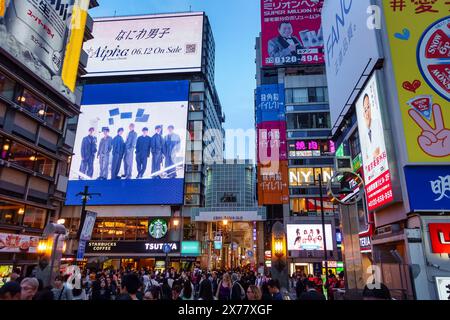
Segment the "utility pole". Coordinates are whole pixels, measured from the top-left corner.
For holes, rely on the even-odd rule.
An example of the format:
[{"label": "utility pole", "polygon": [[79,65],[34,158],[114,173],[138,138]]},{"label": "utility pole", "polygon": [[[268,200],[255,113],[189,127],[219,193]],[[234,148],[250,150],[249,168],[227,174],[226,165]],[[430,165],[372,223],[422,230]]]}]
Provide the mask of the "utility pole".
[{"label": "utility pole", "polygon": [[319,180],[320,197],[321,207],[321,212],[322,228],[324,247],[324,251],[325,271],[325,277],[327,280],[328,270],[328,258],[326,241],[325,222],[324,206],[323,199],[322,180],[322,174],[318,174]]},{"label": "utility pole", "polygon": [[80,219],[80,225],[77,234],[76,239],[79,239],[83,228],[86,216],[86,205],[88,200],[93,196],[101,196],[101,194],[99,193],[89,193],[89,187],[85,185],[84,190],[84,191],[77,194],[76,196],[81,196],[82,198],[82,207]]}]

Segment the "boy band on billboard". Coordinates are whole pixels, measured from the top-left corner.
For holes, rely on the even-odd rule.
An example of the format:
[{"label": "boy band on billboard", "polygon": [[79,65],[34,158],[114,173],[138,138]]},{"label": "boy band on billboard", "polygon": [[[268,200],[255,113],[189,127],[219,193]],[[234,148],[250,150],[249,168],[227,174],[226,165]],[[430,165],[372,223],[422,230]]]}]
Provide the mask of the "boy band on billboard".
[{"label": "boy band on billboard", "polygon": [[[174,157],[180,150],[181,140],[179,135],[174,132],[174,125],[168,126],[168,133],[164,138],[162,135],[162,125],[156,126],[153,136],[149,137],[149,129],[146,127],[142,129],[142,135],[138,137],[138,135],[135,131],[135,126],[133,123],[129,125],[129,131],[125,141],[123,137],[124,129],[119,128],[115,137],[113,138],[109,135],[110,131],[108,127],[102,128],[103,135],[97,150],[97,139],[94,135],[95,129],[90,127],[88,136],[83,138],[81,148],[81,155],[82,159],[80,168],[80,172],[89,178],[93,178],[94,170],[94,162],[96,155],[99,162],[100,170],[98,180],[107,180],[109,175],[109,166],[111,154],[112,154],[111,174],[110,179],[131,179],[133,165],[134,155],[136,155],[137,173],[136,179],[143,178],[147,169],[148,159],[152,156],[151,168],[152,178],[161,179],[160,173],[164,158],[164,166],[166,169],[167,178],[176,178],[176,171]],[[120,169],[122,165],[122,161],[124,166],[124,174],[119,176]]]}]

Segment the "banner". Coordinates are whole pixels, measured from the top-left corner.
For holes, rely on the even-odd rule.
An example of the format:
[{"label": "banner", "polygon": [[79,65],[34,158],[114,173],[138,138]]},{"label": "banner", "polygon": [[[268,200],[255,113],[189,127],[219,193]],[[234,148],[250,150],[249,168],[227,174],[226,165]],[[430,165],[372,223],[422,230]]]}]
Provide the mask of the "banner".
[{"label": "banner", "polygon": [[275,85],[262,85],[256,89],[256,123],[257,125],[264,122],[273,121],[286,121],[285,108],[285,89],[283,84],[277,84]]},{"label": "banner", "polygon": [[289,202],[288,161],[281,161],[273,168],[270,166],[258,165],[258,203],[260,206],[265,205],[273,205],[288,204]]},{"label": "banner", "polygon": [[80,240],[83,241],[89,241],[91,238],[97,215],[97,212],[87,211],[82,231],[80,236]]},{"label": "banner", "polygon": [[7,52],[10,56],[26,67],[38,77],[50,85],[57,92],[73,103],[76,102],[75,87],[78,71],[79,62],[84,36],[87,13],[89,6],[89,0],[62,0],[58,1],[42,0],[16,0],[6,1],[2,0],[0,6],[0,48]]},{"label": "banner", "polygon": [[385,17],[392,55],[392,65],[395,75],[399,100],[398,106],[401,111],[409,163],[446,163],[450,162],[450,31],[449,1],[444,0],[429,1],[383,1]]},{"label": "banner", "polygon": [[365,88],[363,89],[360,97],[356,103],[356,110],[360,143],[361,145],[365,185],[368,208],[369,212],[377,209],[393,201],[394,199],[390,172],[389,167],[389,156],[387,152],[383,124],[378,82],[376,73],[369,81]]},{"label": "banner", "polygon": [[261,38],[262,60],[262,66],[267,67],[291,65],[312,64],[320,64],[324,63],[324,57],[323,48],[324,44],[321,23],[321,13],[323,4],[323,0],[261,0],[261,14],[262,34]]},{"label": "banner", "polygon": [[98,76],[149,74],[158,74],[178,72],[201,72],[202,62],[203,25],[204,19],[203,13],[186,13],[180,14],[154,15],[95,19],[93,33],[94,39],[86,42],[84,48],[89,55],[87,70],[89,77]]}]

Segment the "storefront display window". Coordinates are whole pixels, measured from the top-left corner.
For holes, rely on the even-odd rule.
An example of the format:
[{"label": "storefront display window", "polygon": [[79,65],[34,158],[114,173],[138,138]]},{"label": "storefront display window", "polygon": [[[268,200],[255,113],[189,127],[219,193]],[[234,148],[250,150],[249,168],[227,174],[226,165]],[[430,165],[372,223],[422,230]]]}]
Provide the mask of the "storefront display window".
[{"label": "storefront display window", "polygon": [[0,201],[0,223],[4,224],[15,225],[21,225],[25,210],[23,205],[16,204],[4,201]]},{"label": "storefront display window", "polygon": [[0,72],[0,95],[5,98],[11,100],[13,99],[14,93],[15,82],[11,80],[2,74]]},{"label": "storefront display window", "polygon": [[23,223],[23,225],[33,228],[39,229],[43,229],[45,225],[47,214],[47,210],[34,207],[27,206],[25,209],[25,213]]},{"label": "storefront display window", "polygon": [[146,240],[148,237],[148,220],[145,220],[137,218],[101,218],[96,221],[92,236],[92,240],[124,240],[128,241],[141,240]]}]

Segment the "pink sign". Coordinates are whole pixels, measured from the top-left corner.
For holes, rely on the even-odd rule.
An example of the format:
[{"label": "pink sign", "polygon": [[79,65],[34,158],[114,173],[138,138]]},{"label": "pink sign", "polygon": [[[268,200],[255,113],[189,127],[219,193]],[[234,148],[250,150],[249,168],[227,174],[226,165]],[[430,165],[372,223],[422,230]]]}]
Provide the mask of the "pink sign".
[{"label": "pink sign", "polygon": [[6,234],[0,233],[0,252],[17,253],[37,253],[37,248],[40,238],[38,237],[24,235],[10,234]]},{"label": "pink sign", "polygon": [[257,137],[258,153],[257,158],[259,164],[267,164],[272,161],[283,161],[288,159],[287,151],[286,128],[286,121],[268,121],[257,125]]},{"label": "pink sign", "polygon": [[261,12],[262,34],[261,38],[262,48],[262,66],[267,67],[291,65],[312,64],[324,64],[324,45],[323,34],[321,24],[321,14],[324,0],[261,0]]}]

